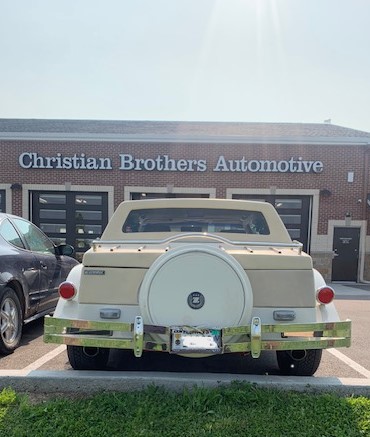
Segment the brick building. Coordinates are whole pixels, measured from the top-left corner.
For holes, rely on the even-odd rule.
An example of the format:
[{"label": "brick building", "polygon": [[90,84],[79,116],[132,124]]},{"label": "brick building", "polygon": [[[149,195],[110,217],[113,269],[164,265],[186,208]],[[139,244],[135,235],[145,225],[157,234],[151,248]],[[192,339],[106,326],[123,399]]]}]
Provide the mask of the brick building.
[{"label": "brick building", "polygon": [[46,120],[18,119],[0,119],[0,148],[1,156],[0,191],[0,210],[26,217],[42,228],[53,239],[70,243],[81,253],[87,249],[91,241],[99,236],[116,206],[123,200],[159,197],[206,197],[256,199],[270,202],[275,206],[293,239],[300,240],[313,258],[315,267],[329,280],[354,281],[370,280],[370,192],[369,171],[370,133],[328,124],[179,122]]}]

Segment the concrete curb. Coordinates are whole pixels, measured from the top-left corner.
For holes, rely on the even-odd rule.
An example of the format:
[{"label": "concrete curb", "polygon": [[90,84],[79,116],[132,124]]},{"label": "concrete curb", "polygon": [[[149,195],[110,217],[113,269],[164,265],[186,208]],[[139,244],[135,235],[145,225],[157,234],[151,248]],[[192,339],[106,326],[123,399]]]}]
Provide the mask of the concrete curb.
[{"label": "concrete curb", "polygon": [[152,385],[165,387],[170,390],[178,391],[184,388],[205,387],[213,388],[224,385],[228,385],[235,381],[243,382],[266,388],[287,391],[318,393],[332,393],[344,396],[363,396],[370,397],[370,379],[325,377],[295,377],[268,375],[259,376],[255,375],[205,374],[196,373],[192,374],[187,374],[160,372],[134,372],[68,371],[35,371],[25,376],[0,376],[0,390],[9,386],[19,393],[48,393],[56,394],[60,393],[91,394],[102,392],[122,392],[139,390]]}]

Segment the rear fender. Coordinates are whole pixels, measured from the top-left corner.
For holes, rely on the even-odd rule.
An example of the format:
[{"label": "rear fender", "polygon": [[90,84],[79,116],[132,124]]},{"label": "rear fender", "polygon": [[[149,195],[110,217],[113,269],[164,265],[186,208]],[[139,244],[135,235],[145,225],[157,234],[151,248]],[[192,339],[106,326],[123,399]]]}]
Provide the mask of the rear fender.
[{"label": "rear fender", "polygon": [[[338,313],[333,302],[327,305],[317,304],[316,308],[317,316],[317,322],[334,322],[340,320]],[[315,293],[318,289],[327,285],[323,277],[318,271],[314,269],[313,271],[314,275]]]},{"label": "rear fender", "polygon": [[74,267],[71,270],[68,275],[66,279],[66,281],[70,282],[74,284],[78,292],[80,285],[81,280],[82,270],[84,266],[81,264],[79,264]]},{"label": "rear fender", "polygon": [[78,303],[78,292],[80,285],[81,277],[83,266],[82,264],[78,264],[70,271],[65,281],[71,282],[75,286],[77,291],[76,295],[73,299],[69,300],[64,300],[66,299],[59,298],[54,314],[57,317],[66,317],[66,315],[72,318],[72,314],[77,311]]},{"label": "rear fender", "polygon": [[315,292],[319,288],[327,285],[322,275],[315,269],[313,269],[314,278]]}]

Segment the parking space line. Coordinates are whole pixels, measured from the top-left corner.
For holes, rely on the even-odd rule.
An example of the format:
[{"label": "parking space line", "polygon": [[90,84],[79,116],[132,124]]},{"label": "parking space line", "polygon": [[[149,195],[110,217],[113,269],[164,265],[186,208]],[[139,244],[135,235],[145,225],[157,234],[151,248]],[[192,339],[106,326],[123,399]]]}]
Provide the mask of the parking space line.
[{"label": "parking space line", "polygon": [[327,349],[327,351],[340,360],[359,373],[364,376],[368,379],[370,379],[370,371],[360,365],[336,349]]},{"label": "parking space line", "polygon": [[46,363],[54,358],[67,349],[65,345],[61,345],[51,351],[21,370],[22,374],[27,375],[31,372],[38,369]]}]

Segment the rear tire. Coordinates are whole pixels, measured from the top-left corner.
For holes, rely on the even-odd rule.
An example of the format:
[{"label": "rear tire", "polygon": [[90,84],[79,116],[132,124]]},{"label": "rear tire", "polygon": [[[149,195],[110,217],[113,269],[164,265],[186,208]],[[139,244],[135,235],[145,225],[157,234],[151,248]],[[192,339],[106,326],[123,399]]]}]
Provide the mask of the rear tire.
[{"label": "rear tire", "polygon": [[11,354],[19,345],[22,335],[23,319],[21,305],[17,295],[13,289],[6,286],[0,294],[0,354]]},{"label": "rear tire", "polygon": [[322,349],[316,350],[307,350],[305,356],[300,359],[294,359],[291,353],[295,351],[277,351],[277,359],[279,367],[281,373],[285,375],[298,376],[312,376],[317,370],[321,361],[322,353]]},{"label": "rear tire", "polygon": [[107,367],[109,356],[110,349],[106,348],[87,347],[79,346],[67,346],[67,352],[69,361],[73,369],[78,370],[105,370]]}]

